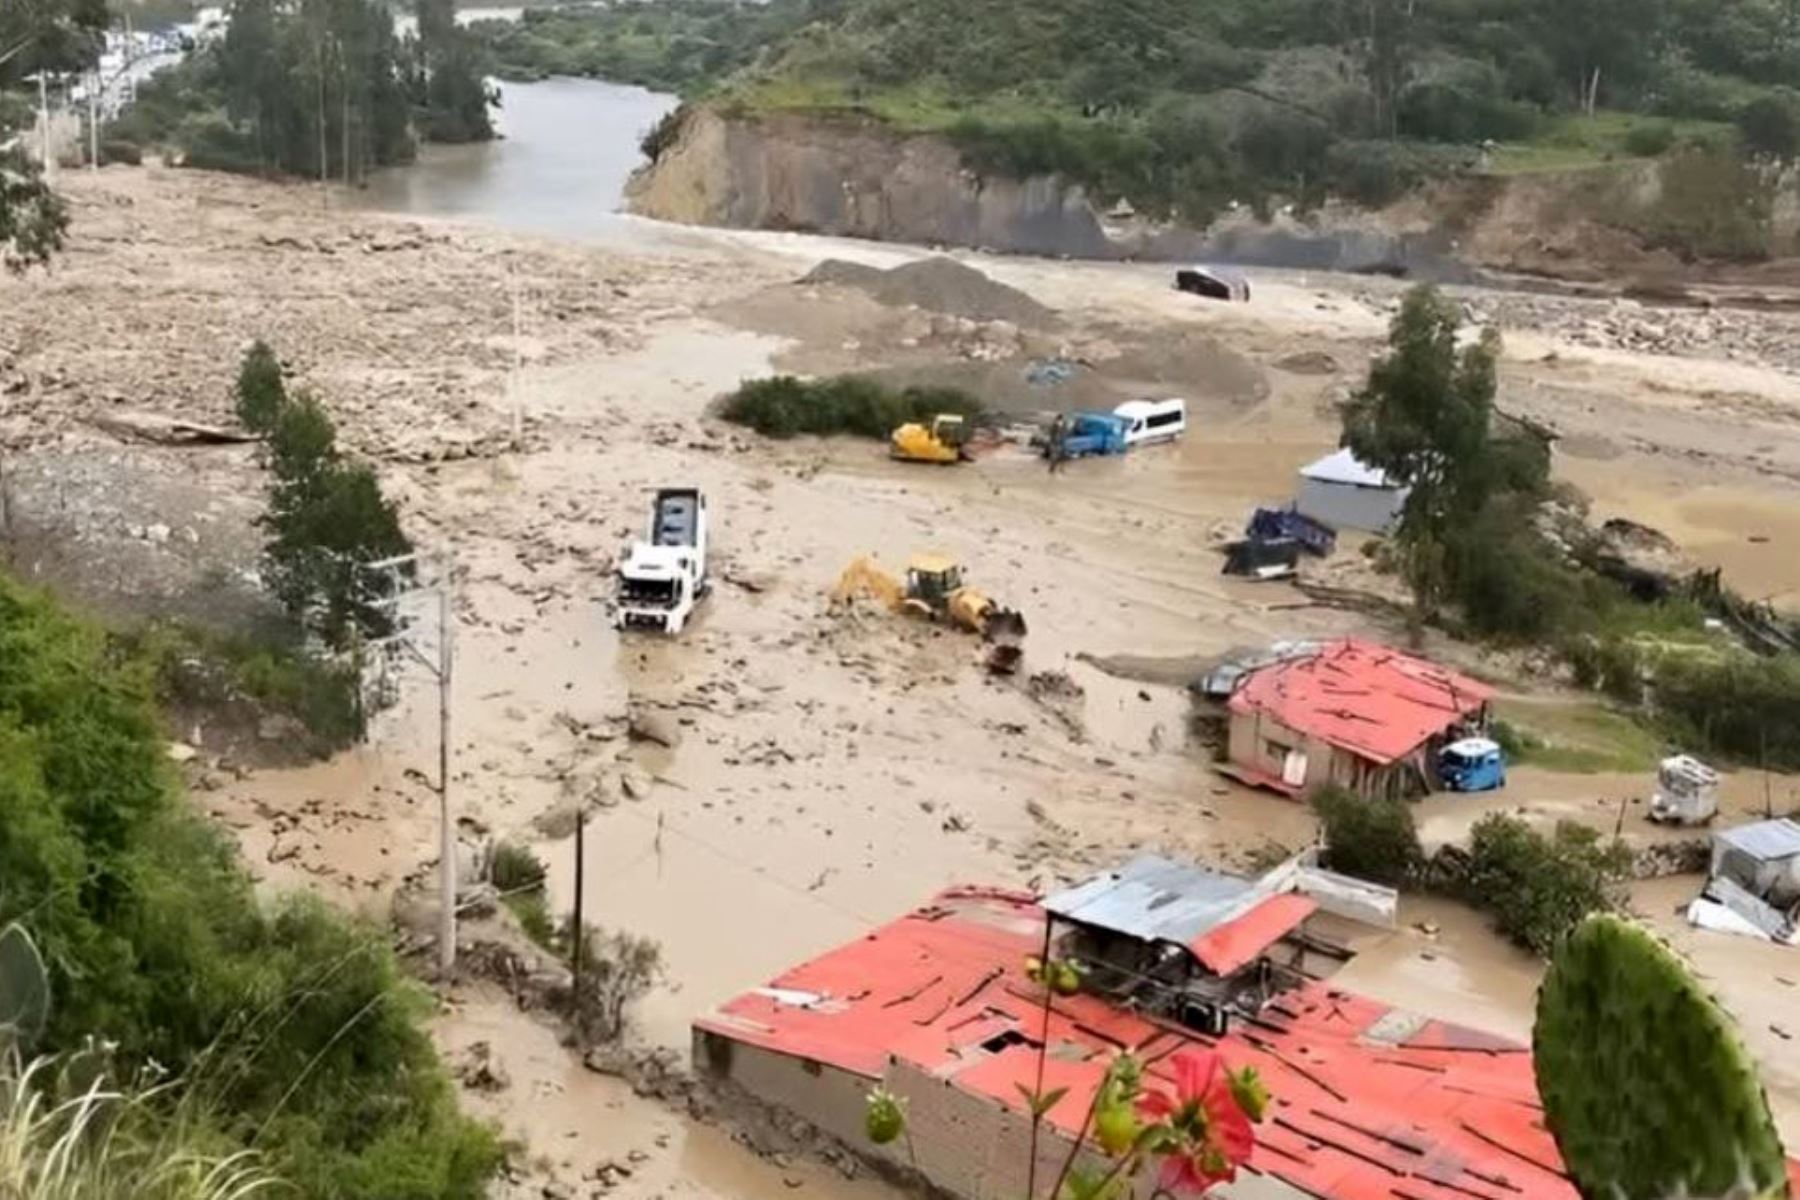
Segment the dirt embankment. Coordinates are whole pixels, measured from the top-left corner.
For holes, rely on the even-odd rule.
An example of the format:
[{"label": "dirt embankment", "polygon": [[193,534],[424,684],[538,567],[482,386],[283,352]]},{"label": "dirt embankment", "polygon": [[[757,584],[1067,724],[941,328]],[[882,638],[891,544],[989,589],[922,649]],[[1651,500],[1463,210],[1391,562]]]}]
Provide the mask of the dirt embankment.
[{"label": "dirt embankment", "polygon": [[1302,217],[1285,211],[1264,222],[1241,209],[1200,230],[1113,216],[1116,197],[1095,195],[1056,176],[1009,178],[978,173],[943,137],[898,135],[870,121],[790,115],[751,118],[698,109],[690,112],[675,143],[634,176],[627,193],[632,210],[682,223],[811,232],[886,241],[965,246],[1004,252],[1101,259],[1203,260],[1300,269],[1400,274],[1443,282],[1470,282],[1485,272],[1520,273],[1621,290],[1678,291],[1698,281],[1750,289],[1800,286],[1800,191],[1791,179],[1774,180],[1766,237],[1768,261],[1754,266],[1699,262],[1650,245],[1643,231],[1694,217],[1662,210],[1693,189],[1665,185],[1665,163],[1636,162],[1586,171],[1451,180],[1374,213],[1335,205]]}]

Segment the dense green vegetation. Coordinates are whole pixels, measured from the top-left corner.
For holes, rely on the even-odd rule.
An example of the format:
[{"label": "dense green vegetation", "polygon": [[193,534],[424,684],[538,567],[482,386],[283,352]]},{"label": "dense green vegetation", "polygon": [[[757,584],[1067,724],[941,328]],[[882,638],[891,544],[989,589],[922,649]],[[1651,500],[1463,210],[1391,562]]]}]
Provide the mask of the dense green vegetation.
[{"label": "dense green vegetation", "polygon": [[723,419],[749,427],[768,436],[784,438],[802,434],[821,435],[848,434],[885,440],[902,423],[928,421],[939,413],[959,414],[972,418],[981,414],[980,402],[961,389],[942,387],[909,387],[897,392],[865,377],[845,376],[807,381],[786,375],[748,382],[719,402],[717,412]]},{"label": "dense green vegetation", "polygon": [[1518,818],[1496,813],[1480,819],[1472,830],[1467,874],[1462,881],[1462,895],[1470,904],[1490,912],[1500,933],[1537,954],[1547,956],[1590,914],[1616,908],[1629,870],[1629,854],[1619,842],[1605,842],[1595,830],[1574,823],[1560,822],[1549,837]]},{"label": "dense green vegetation", "polygon": [[1397,887],[1410,882],[1424,861],[1409,802],[1383,797],[1364,797],[1341,787],[1328,786],[1315,793],[1311,803],[1319,816],[1325,839],[1325,865],[1336,872]]},{"label": "dense green vegetation", "polygon": [[478,46],[453,20],[452,0],[415,0],[418,34],[403,39],[395,33],[391,8],[377,0],[234,0],[227,35],[141,85],[138,102],[107,128],[113,143],[165,148],[191,166],[358,181],[372,168],[411,160],[417,139],[462,142],[493,137],[488,111],[494,100],[483,81],[484,65]]},{"label": "dense green vegetation", "polygon": [[1454,0],[1422,6],[1405,0],[1225,0],[1207,5],[1170,0],[615,0],[574,10],[528,12],[518,25],[485,24],[480,32],[506,78],[580,73],[640,83],[752,112],[795,110],[871,117],[902,129],[946,132],[986,168],[1018,173],[1057,170],[1149,211],[1203,218],[1236,200],[1256,205],[1278,195],[1307,206],[1331,193],[1376,203],[1423,179],[1464,168],[1530,169],[1540,146],[1561,165],[1587,165],[1611,157],[1656,155],[1694,140],[1718,139],[1737,154],[1737,127],[1751,156],[1791,157],[1800,133],[1792,86],[1800,76],[1800,17],[1786,0]]},{"label": "dense green vegetation", "polygon": [[492,1133],[458,1115],[452,1090],[420,1025],[430,998],[403,977],[383,935],[300,897],[264,908],[226,839],[188,807],[172,782],[149,692],[148,669],[32,592],[0,577],[0,924],[16,919],[30,931],[49,966],[54,1005],[40,1050],[55,1054],[100,1037],[117,1043],[116,1060],[127,1069],[155,1062],[181,1076],[198,1138],[222,1149],[253,1148],[302,1195],[389,1200],[479,1197],[500,1153]]},{"label": "dense green vegetation", "polygon": [[35,118],[31,105],[22,95],[26,79],[40,71],[67,71],[94,61],[107,20],[105,0],[31,0],[23,3],[0,3],[0,148],[0,221],[0,266],[11,272],[44,262],[60,247],[67,224],[67,209],[44,182],[38,168],[12,139]]},{"label": "dense green vegetation", "polygon": [[[1416,620],[1438,622],[1469,636],[1507,643],[1545,645],[1556,651],[1574,681],[1652,719],[1675,742],[1734,760],[1800,766],[1800,656],[1777,645],[1749,649],[1705,625],[1711,613],[1743,612],[1743,601],[1697,579],[1653,599],[1640,598],[1605,570],[1598,535],[1578,520],[1561,522],[1553,539],[1543,515],[1550,502],[1573,503],[1550,484],[1547,449],[1540,437],[1498,420],[1493,409],[1497,346],[1491,335],[1464,344],[1458,308],[1427,287],[1410,291],[1392,324],[1389,353],[1373,364],[1366,385],[1344,406],[1345,442],[1365,461],[1412,488],[1386,557],[1412,587]],[[1644,754],[1643,738],[1626,738],[1632,759]],[[1594,752],[1599,761],[1619,761],[1604,744]],[[1513,750],[1530,752],[1529,742],[1515,736]]]}]

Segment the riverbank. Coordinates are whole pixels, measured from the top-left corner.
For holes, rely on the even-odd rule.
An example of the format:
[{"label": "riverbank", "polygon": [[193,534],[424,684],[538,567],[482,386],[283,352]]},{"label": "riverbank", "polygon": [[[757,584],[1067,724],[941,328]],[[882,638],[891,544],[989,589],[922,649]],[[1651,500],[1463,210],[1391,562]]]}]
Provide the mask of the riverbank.
[{"label": "riverbank", "polygon": [[1145,220],[1109,196],[1057,174],[1016,175],[984,168],[944,132],[917,132],[847,111],[754,111],[702,104],[691,106],[627,189],[632,211],[658,219],[735,228],[791,230],[880,241],[957,246],[1006,253],[1105,260],[1204,261],[1250,266],[1358,273],[1451,283],[1500,282],[1505,276],[1551,280],[1608,294],[1649,293],[1711,303],[1721,288],[1739,303],[1800,304],[1800,259],[1791,255],[1800,226],[1800,191],[1789,172],[1770,185],[1765,261],[1737,262],[1671,249],[1669,240],[1648,231],[1696,219],[1691,209],[1723,201],[1697,195],[1690,176],[1710,169],[1683,156],[1584,165],[1581,169],[1504,174],[1465,170],[1416,187],[1392,203],[1372,208],[1334,201],[1306,213],[1284,204],[1265,214],[1236,203],[1204,225]]},{"label": "riverbank", "polygon": [[[229,383],[244,341],[266,337],[331,410],[344,443],[373,461],[421,547],[450,546],[461,564],[453,774],[464,835],[529,840],[551,865],[555,906],[569,906],[573,848],[540,820],[591,802],[585,906],[589,919],[659,939],[670,978],[642,1007],[639,1038],[679,1050],[692,1015],[959,882],[1052,886],[1147,848],[1229,865],[1313,838],[1310,813],[1217,777],[1178,687],[1113,678],[1082,657],[1195,656],[1269,638],[1393,632],[1288,589],[1221,578],[1210,536],[1291,487],[1293,469],[1336,442],[1335,402],[1359,381],[1402,285],[1319,273],[1258,273],[1252,305],[1215,305],[1173,293],[1162,267],[968,255],[963,260],[1056,310],[1060,333],[1109,386],[1165,388],[1193,396],[1191,435],[1181,445],[1050,474],[1023,455],[940,472],[909,469],[867,443],[757,440],[706,416],[715,395],[768,370],[1023,373],[1023,359],[990,356],[1000,337],[799,278],[826,257],[891,265],[926,252],[875,243],[654,226],[630,250],[320,206],[319,193],[194,172],[111,169],[67,181],[75,215],[70,251],[52,274],[1,280],[0,435],[10,470],[78,457],[88,469],[13,506],[58,545],[79,545],[92,576],[31,555],[45,584],[128,615],[139,596],[118,583],[164,571],[199,601],[253,567],[259,470],[243,448],[127,444],[96,421],[123,408],[228,423]],[[1800,588],[1800,385],[1779,355],[1799,338],[1781,313],[1714,314],[1740,351],[1651,352],[1604,327],[1669,319],[1635,306],[1464,293],[1466,303],[1506,324],[1503,404],[1562,432],[1558,474],[1590,490],[1600,514],[1655,512],[1689,552],[1754,594]],[[227,771],[207,752],[192,767],[203,801],[269,883],[304,886],[375,913],[435,859],[435,692],[416,679],[362,749],[302,770]],[[774,1194],[786,1175],[653,1102],[560,1061],[532,1021],[478,989],[451,994],[439,1031],[451,1048],[488,1041],[513,1082],[477,1099],[567,1182],[622,1150],[646,1156],[615,1195],[735,1195],[740,1170]],[[979,585],[1028,615],[1027,673],[1064,672],[1080,689],[1068,702],[984,676],[971,643],[874,612],[830,613],[825,594],[846,562],[872,550],[891,563],[927,547],[956,554]],[[701,486],[713,510],[717,588],[681,641],[620,640],[604,614],[614,556],[643,520],[648,488]],[[1422,910],[1358,967],[1357,986],[1424,1009],[1484,1001],[1458,1017],[1515,1031],[1528,1016],[1534,970],[1481,926]],[[1768,1027],[1778,987],[1754,944],[1711,941],[1713,981],[1741,1014],[1790,1137],[1800,1132],[1800,1054]],[[1505,799],[1529,811],[1611,822],[1649,779],[1528,775]],[[142,462],[208,486],[166,495],[123,488],[118,464]],[[868,1195],[831,1172],[801,1172],[804,1188],[828,1196]],[[631,713],[657,713],[674,746],[630,738]],[[1524,663],[1491,657],[1473,664],[1535,688]],[[1733,787],[1727,817],[1757,808],[1760,788]],[[1666,898],[1645,909],[1672,929]]]}]

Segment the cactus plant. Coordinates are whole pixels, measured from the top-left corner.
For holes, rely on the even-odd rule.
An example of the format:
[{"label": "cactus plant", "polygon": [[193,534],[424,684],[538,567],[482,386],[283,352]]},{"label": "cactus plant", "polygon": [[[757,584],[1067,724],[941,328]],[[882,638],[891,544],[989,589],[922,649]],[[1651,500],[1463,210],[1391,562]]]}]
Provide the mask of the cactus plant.
[{"label": "cactus plant", "polygon": [[27,931],[15,921],[0,932],[0,1032],[28,1045],[41,1035],[48,1021],[50,1006],[50,988],[47,970],[41,956]]},{"label": "cactus plant", "polygon": [[1671,950],[1642,928],[1612,914],[1590,916],[1559,948],[1539,993],[1533,1039],[1537,1080],[1547,1119],[1572,1180],[1589,1200],[1657,1200],[1669,1196],[1755,1196],[1775,1200],[1788,1197],[1783,1154],[1759,1078],[1729,1019]]}]

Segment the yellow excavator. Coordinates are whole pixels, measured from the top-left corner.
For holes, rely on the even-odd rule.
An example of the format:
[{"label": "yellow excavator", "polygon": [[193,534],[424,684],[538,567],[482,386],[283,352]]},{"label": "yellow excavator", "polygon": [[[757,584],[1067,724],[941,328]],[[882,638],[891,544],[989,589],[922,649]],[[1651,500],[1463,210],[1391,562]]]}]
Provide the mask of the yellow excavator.
[{"label": "yellow excavator", "polygon": [[956,414],[937,414],[928,425],[921,423],[907,423],[894,430],[890,440],[890,454],[895,459],[948,465],[968,460],[969,427],[964,417]]},{"label": "yellow excavator", "polygon": [[997,674],[1012,674],[1020,662],[1026,626],[1023,616],[963,582],[961,565],[944,554],[917,554],[909,562],[904,583],[883,569],[870,555],[857,558],[844,570],[832,594],[833,603],[844,604],[859,596],[870,596],[894,610],[949,624],[976,633],[992,645],[985,659],[988,669]]}]

